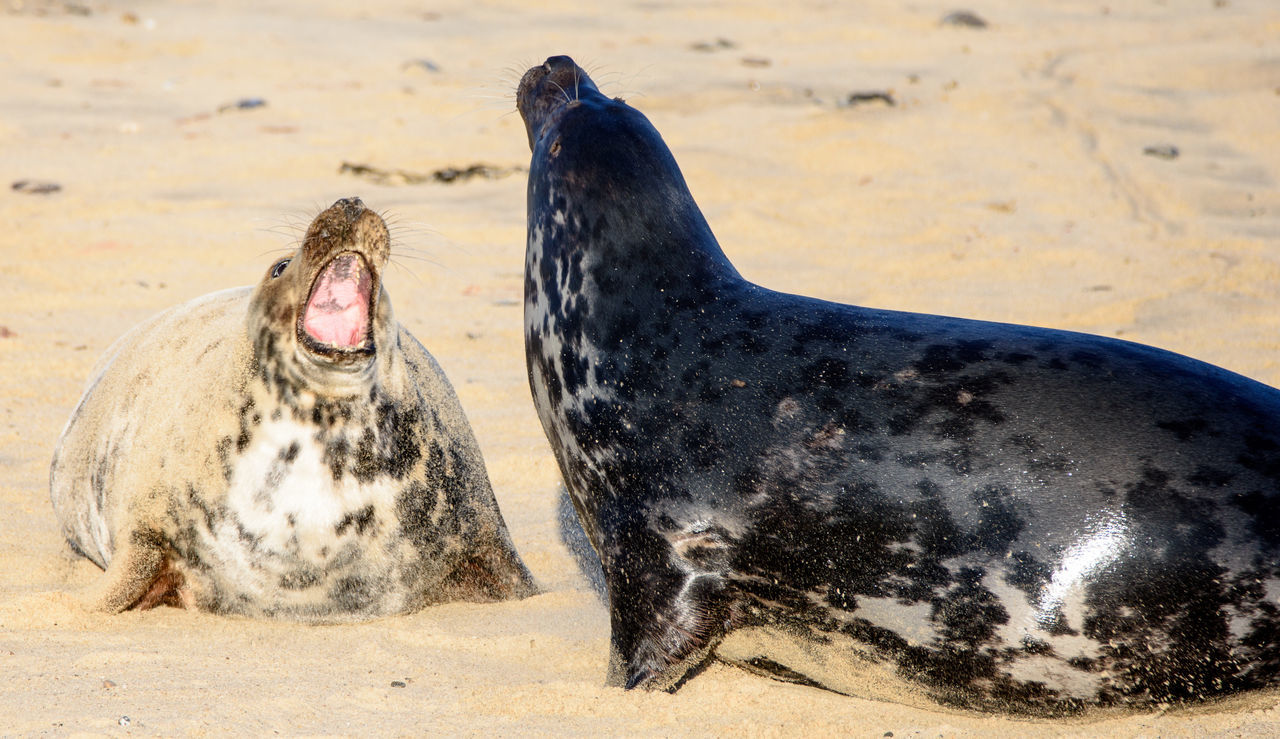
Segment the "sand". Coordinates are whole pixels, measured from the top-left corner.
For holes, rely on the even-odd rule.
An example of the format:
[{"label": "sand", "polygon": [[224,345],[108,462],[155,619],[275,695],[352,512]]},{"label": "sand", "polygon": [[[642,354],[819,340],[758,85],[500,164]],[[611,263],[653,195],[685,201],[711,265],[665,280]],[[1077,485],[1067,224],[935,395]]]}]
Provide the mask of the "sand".
[{"label": "sand", "polygon": [[[560,537],[558,472],[529,400],[520,335],[527,139],[513,104],[513,85],[528,65],[567,52],[588,67],[608,93],[627,97],[662,131],[726,252],[746,277],[780,289],[858,304],[1083,330],[1167,347],[1276,385],[1280,380],[1280,7],[1271,0],[974,2],[987,29],[940,26],[948,2],[462,2],[0,2],[0,168],[4,182],[56,182],[60,191],[0,190],[0,734],[571,735],[1170,735],[1280,735],[1280,692],[1205,707],[1076,721],[1031,721],[913,708],[779,683],[716,664],[675,695],[627,693],[603,687],[608,615]],[[99,575],[61,542],[47,497],[47,468],[57,437],[99,352],[136,322],[176,302],[255,280],[324,205],[353,194],[389,216],[396,244],[387,285],[400,318],[442,363],[470,416],[514,541],[545,592],[525,601],[495,605],[456,604],[357,626],[310,627],[218,617],[168,608],[106,617],[77,610],[68,595]],[[410,184],[341,173],[343,163],[418,174],[482,164],[505,176]],[[883,96],[848,105],[850,94],[881,92]]]}]

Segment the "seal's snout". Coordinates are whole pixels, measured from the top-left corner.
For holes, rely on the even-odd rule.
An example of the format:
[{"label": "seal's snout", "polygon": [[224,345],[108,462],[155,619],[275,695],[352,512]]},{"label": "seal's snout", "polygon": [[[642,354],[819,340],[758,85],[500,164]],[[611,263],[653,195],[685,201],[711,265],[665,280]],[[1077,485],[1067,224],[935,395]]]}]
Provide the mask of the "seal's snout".
[{"label": "seal's snout", "polygon": [[389,236],[385,222],[379,214],[367,208],[359,197],[351,197],[338,200],[318,215],[309,227],[303,242],[305,253],[313,263],[329,263],[340,251],[356,251],[364,257],[366,265],[373,268],[376,275],[381,269],[389,255]]},{"label": "seal's snout", "polygon": [[298,302],[296,332],[301,345],[315,355],[342,362],[375,354],[374,319],[377,313],[381,271],[389,256],[389,235],[384,221],[377,213],[368,209],[357,196],[338,200],[314,219],[304,240],[303,260],[310,285],[304,302]]},{"label": "seal's snout", "polygon": [[600,94],[598,89],[587,73],[568,56],[561,55],[549,57],[543,64],[530,68],[523,76],[516,91],[517,107],[525,123],[531,150],[544,127],[559,113],[580,103],[584,98]]},{"label": "seal's snout", "polygon": [[360,198],[356,197],[339,199],[334,205],[335,208],[340,209],[343,215],[350,221],[356,220],[366,209]]},{"label": "seal's snout", "polygon": [[544,62],[543,66],[549,73],[553,73],[558,70],[563,70],[565,69],[572,70],[578,67],[572,58],[566,55],[558,55],[550,57]]}]

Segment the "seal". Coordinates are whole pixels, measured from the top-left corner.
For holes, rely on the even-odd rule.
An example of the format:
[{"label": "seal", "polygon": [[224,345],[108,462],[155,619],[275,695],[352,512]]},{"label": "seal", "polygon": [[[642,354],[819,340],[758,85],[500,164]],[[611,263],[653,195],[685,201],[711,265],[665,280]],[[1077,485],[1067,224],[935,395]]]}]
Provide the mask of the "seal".
[{"label": "seal", "polygon": [[134,328],[106,351],[63,432],[52,461],[50,488],[54,510],[70,546],[106,571],[86,595],[92,608],[111,612],[168,602],[213,612],[313,622],[358,620],[403,613],[448,600],[489,601],[523,597],[535,591],[532,579],[513,547],[490,485],[478,445],[450,384],[433,358],[396,320],[380,277],[389,257],[389,235],[383,219],[354,197],[338,201],[312,221],[296,253],[271,265],[259,285],[213,293],[169,310]]},{"label": "seal", "polygon": [[603,565],[611,619],[609,685],[660,689],[676,687],[712,654],[761,672],[852,694],[1038,715],[1191,701],[1280,684],[1280,392],[1231,372],[1157,348],[1079,333],[845,305],[776,292],[744,280],[725,257],[660,135],[640,112],[603,94],[571,59],[561,55],[527,71],[516,92],[531,148],[525,293],[526,360],[533,400],[581,522]]}]

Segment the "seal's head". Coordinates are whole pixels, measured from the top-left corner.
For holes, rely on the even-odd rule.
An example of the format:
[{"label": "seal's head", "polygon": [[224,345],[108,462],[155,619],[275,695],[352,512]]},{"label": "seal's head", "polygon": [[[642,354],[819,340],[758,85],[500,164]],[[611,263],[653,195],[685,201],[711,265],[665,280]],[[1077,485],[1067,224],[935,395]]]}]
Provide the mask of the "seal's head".
[{"label": "seal's head", "polygon": [[536,149],[537,141],[548,125],[558,119],[567,111],[586,105],[597,107],[611,102],[602,95],[590,77],[569,56],[555,56],[549,58],[542,64],[529,69],[522,78],[517,89],[517,106],[525,123],[531,149]]},{"label": "seal's head", "polygon": [[380,280],[389,256],[389,234],[383,219],[354,197],[340,200],[317,216],[309,227],[296,254],[273,263],[255,292],[249,319],[250,335],[261,370],[320,394],[351,394],[371,374],[380,341],[393,341],[390,305]]},{"label": "seal's head", "polygon": [[568,56],[554,56],[524,73],[516,92],[517,107],[525,123],[532,154],[531,180],[545,175],[570,177],[581,184],[602,186],[613,189],[626,186],[627,181],[634,180],[648,190],[655,180],[669,180],[672,173],[684,185],[679,169],[660,136],[643,114],[628,105],[620,98],[610,98],[602,93],[584,70]]},{"label": "seal's head", "polygon": [[[526,284],[527,304],[546,296],[550,310],[564,302],[582,303],[573,297],[595,289],[608,294],[629,293],[628,310],[651,311],[672,300],[678,282],[682,295],[691,281],[695,284],[738,276],[723,254],[690,193],[678,165],[659,133],[644,115],[621,99],[603,95],[587,74],[567,56],[555,56],[525,72],[517,88],[517,107],[524,120],[532,153],[528,181],[528,228],[527,271],[545,284]],[[574,276],[586,270],[594,289]],[[528,314],[532,320],[541,315],[540,307]],[[565,284],[554,284],[557,273]]]}]

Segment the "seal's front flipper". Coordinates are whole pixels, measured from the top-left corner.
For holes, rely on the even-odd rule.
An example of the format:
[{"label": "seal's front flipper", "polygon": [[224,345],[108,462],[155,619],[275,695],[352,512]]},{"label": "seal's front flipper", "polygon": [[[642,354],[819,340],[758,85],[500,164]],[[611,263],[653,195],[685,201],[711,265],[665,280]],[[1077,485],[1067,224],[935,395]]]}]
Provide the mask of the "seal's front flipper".
[{"label": "seal's front flipper", "polygon": [[[724,581],[718,575],[702,573],[688,574],[664,589],[665,603],[653,602],[659,595],[652,590],[653,572],[623,580],[622,587],[611,587],[611,641],[609,670],[606,685],[628,689],[666,690],[676,687],[688,673],[701,665],[724,636],[729,613]],[[650,589],[640,592],[646,580]]]},{"label": "seal's front flipper", "polygon": [[[663,691],[675,687],[693,670],[704,663],[729,627],[732,600],[725,577],[728,565],[729,545],[723,532],[700,523],[685,530],[660,537],[644,537],[648,546],[667,550],[656,557],[636,540],[615,549],[619,556],[605,568],[609,586],[612,635],[607,685]],[[651,562],[668,562],[658,571]]]},{"label": "seal's front flipper", "polygon": [[124,539],[113,556],[103,576],[79,596],[90,610],[111,613],[119,613],[135,605],[147,608],[166,601],[171,591],[176,590],[175,573],[169,573],[167,559],[162,544],[156,536],[135,532]]},{"label": "seal's front flipper", "polygon": [[448,600],[463,600],[489,602],[529,597],[537,593],[538,589],[530,573],[508,542],[496,540],[481,546],[469,557],[463,560],[444,581],[443,590]]}]

